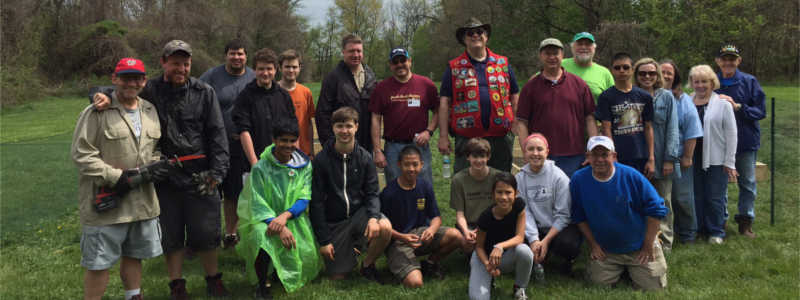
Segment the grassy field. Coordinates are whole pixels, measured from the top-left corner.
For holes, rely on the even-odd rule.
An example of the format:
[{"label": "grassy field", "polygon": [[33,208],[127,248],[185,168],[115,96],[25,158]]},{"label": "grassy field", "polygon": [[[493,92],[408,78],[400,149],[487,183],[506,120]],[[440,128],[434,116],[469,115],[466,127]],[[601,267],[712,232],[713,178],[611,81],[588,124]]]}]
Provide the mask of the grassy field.
[{"label": "grassy field", "polygon": [[[87,103],[85,98],[52,98],[3,111],[0,120],[0,299],[76,299],[82,296],[82,269],[80,265],[80,228],[77,212],[76,194],[77,172],[68,155],[72,129],[80,111]],[[547,284],[529,286],[528,291],[531,298],[562,299],[648,299],[652,298],[701,299],[731,298],[746,299],[797,299],[800,289],[800,226],[800,162],[797,156],[800,151],[800,87],[767,86],[766,90],[768,98],[777,97],[775,180],[776,224],[769,227],[769,182],[759,183],[759,193],[756,205],[757,218],[755,228],[759,238],[750,241],[738,235],[731,219],[726,244],[713,247],[703,242],[690,246],[678,245],[667,258],[669,266],[669,286],[664,292],[647,294],[632,290],[628,284],[615,288],[602,288],[590,285],[581,278],[569,278],[549,272]],[[468,270],[460,253],[446,259],[447,276],[443,281],[428,281],[422,289],[408,290],[397,285],[379,286],[357,278],[340,282],[318,279],[290,296],[278,288],[272,288],[278,299],[466,299]],[[226,284],[237,299],[252,297],[253,287],[244,279],[243,264],[233,251],[223,251],[219,259]],[[148,299],[165,299],[168,295],[166,273],[163,259],[158,258],[144,262],[143,290]],[[446,224],[454,223],[454,212],[449,207],[449,183],[441,178],[439,164],[435,163],[434,173],[437,198]],[[186,263],[185,271],[189,290],[199,300],[205,295],[203,273],[198,260]],[[770,164],[770,116],[762,122],[762,148],[758,160]],[[118,275],[118,269],[114,267],[106,299],[122,299],[122,288]],[[504,274],[494,292],[499,297],[510,298],[512,277]],[[729,185],[729,210],[735,214],[738,193],[736,185]],[[385,259],[380,259],[379,268],[386,279],[391,276],[385,268]],[[578,260],[577,274],[586,269],[584,257]],[[309,84],[316,96],[320,84]],[[440,161],[439,154],[434,150],[434,161]]]}]

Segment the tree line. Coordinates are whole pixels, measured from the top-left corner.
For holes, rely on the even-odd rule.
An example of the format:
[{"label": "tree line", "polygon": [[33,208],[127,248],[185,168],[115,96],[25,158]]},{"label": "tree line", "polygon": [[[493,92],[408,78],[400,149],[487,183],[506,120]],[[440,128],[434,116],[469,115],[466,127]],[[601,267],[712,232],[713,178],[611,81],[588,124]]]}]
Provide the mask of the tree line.
[{"label": "tree line", "polygon": [[455,40],[454,31],[472,15],[493,26],[489,46],[495,52],[508,56],[519,78],[525,78],[539,70],[536,48],[543,38],[555,37],[567,43],[576,32],[589,31],[595,35],[598,44],[596,60],[606,66],[615,52],[624,51],[636,57],[672,58],[682,67],[683,76],[691,65],[711,62],[722,43],[734,43],[743,49],[741,69],[754,74],[763,81],[796,81],[800,70],[800,2],[760,0],[488,0],[335,0],[323,22],[313,25],[300,14],[303,0],[6,0],[2,4],[2,45],[0,52],[2,63],[2,105],[7,106],[37,98],[67,83],[80,91],[90,84],[92,78],[106,80],[118,58],[132,56],[143,59],[152,74],[157,74],[160,48],[169,40],[181,39],[190,43],[194,49],[192,75],[197,76],[210,67],[222,62],[224,44],[233,38],[243,39],[252,53],[266,46],[278,52],[290,48],[298,50],[305,56],[301,81],[319,81],[339,62],[341,36],[357,32],[365,42],[365,61],[381,79],[388,76],[387,52],[396,45],[409,48],[414,62],[413,71],[439,81],[448,60],[460,54],[464,48]]}]

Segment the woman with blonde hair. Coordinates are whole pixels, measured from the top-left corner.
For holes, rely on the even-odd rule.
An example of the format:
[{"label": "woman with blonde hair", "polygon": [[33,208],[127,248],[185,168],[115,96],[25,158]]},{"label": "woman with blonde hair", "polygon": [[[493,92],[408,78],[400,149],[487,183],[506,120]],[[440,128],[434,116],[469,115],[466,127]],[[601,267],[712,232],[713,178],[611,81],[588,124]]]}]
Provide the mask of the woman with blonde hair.
[{"label": "woman with blonde hair", "polygon": [[712,91],[719,88],[720,84],[716,75],[709,65],[699,65],[691,68],[689,75],[689,82],[694,90],[693,101],[698,113],[703,129],[703,138],[698,138],[696,146],[693,165],[697,166],[694,170],[694,186],[699,233],[708,235],[710,244],[721,244],[725,235],[724,225],[727,218],[727,184],[730,179],[735,179],[738,175],[735,166],[735,158],[737,143],[737,130],[735,117],[732,106],[728,101],[722,100],[718,94]]}]

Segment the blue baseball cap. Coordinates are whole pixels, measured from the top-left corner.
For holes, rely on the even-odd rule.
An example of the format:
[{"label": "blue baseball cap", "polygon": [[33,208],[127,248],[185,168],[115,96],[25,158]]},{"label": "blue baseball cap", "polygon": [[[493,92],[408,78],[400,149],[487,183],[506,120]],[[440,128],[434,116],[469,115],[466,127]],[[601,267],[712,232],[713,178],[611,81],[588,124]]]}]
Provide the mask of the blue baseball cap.
[{"label": "blue baseball cap", "polygon": [[401,55],[407,57],[405,58],[410,58],[410,56],[408,52],[405,48],[399,47],[398,47],[391,50],[389,56],[389,61],[391,61],[394,57],[401,56]]}]

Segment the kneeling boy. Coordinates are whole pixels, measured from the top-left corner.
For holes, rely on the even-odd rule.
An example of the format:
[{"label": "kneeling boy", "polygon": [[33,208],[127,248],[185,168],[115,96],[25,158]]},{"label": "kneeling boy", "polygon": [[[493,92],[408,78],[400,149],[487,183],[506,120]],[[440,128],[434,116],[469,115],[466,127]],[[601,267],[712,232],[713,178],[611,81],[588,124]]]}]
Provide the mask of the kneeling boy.
[{"label": "kneeling boy", "polygon": [[367,248],[360,272],[367,279],[383,284],[374,264],[391,240],[391,223],[380,212],[378,193],[379,188],[376,168],[370,153],[356,143],[356,133],[358,129],[358,112],[352,107],[346,106],[336,110],[331,117],[335,141],[329,141],[315,157],[312,185],[312,199],[310,213],[313,228],[320,246],[319,250],[325,261],[327,274],[334,280],[343,279],[357,265],[357,256]]},{"label": "kneeling boy", "polygon": [[252,281],[258,280],[257,299],[271,299],[266,283],[268,272],[273,267],[287,292],[292,292],[317,276],[323,264],[315,246],[314,234],[307,214],[303,214],[311,198],[312,167],[309,158],[303,153],[295,148],[299,133],[297,123],[290,120],[279,120],[272,128],[274,144],[266,148],[247,179],[239,198],[237,211],[240,221],[239,229],[241,240],[236,247],[237,252],[246,260],[248,278]]},{"label": "kneeling boy", "polygon": [[464,241],[462,248],[468,258],[474,249],[477,236],[477,222],[482,212],[493,203],[492,192],[496,176],[500,171],[488,165],[492,150],[489,142],[482,138],[470,138],[463,147],[463,154],[469,163],[469,167],[458,172],[453,177],[450,193],[450,205],[456,212],[456,226],[462,234]]},{"label": "kneeling boy", "polygon": [[[433,189],[431,184],[418,176],[424,166],[419,149],[412,145],[408,145],[401,150],[397,164],[401,171],[401,175],[389,183],[380,195],[381,205],[381,212],[388,217],[393,226],[392,234],[393,242],[388,247],[386,252],[390,271],[401,280],[406,287],[414,288],[423,286],[423,274],[440,278],[443,277],[440,270],[439,261],[451,252],[462,245],[463,241],[459,231],[453,228],[441,227],[442,222]],[[430,254],[427,259],[421,263],[417,260],[417,256],[426,255]]]}]

